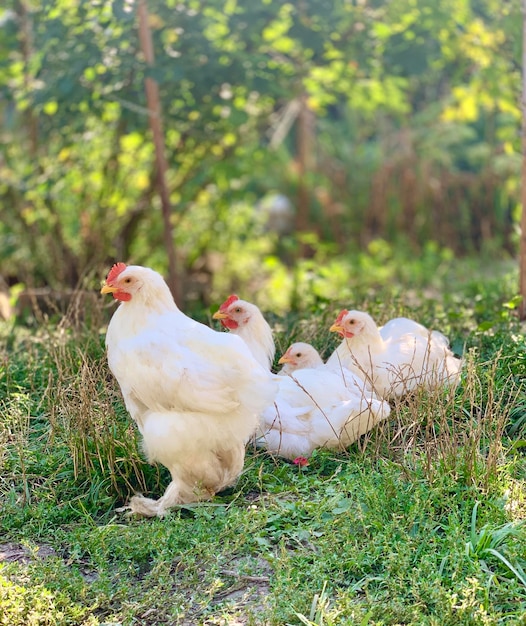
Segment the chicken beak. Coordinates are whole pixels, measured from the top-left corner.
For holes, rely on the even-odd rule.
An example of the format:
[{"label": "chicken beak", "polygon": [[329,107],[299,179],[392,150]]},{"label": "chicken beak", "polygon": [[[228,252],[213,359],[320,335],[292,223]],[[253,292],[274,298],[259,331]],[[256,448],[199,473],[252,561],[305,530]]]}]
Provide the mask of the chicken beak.
[{"label": "chicken beak", "polygon": [[285,354],[279,359],[278,364],[293,363],[293,359]]},{"label": "chicken beak", "polygon": [[115,293],[118,289],[119,288],[110,286],[106,283],[104,283],[101,289],[100,293],[103,294]]},{"label": "chicken beak", "polygon": [[344,329],[343,328],[340,324],[335,323],[335,324],[332,325],[329,330],[331,332],[335,332],[342,333]]},{"label": "chicken beak", "polygon": [[228,317],[228,315],[218,310],[213,314],[212,318],[215,319],[220,320],[229,318]]}]

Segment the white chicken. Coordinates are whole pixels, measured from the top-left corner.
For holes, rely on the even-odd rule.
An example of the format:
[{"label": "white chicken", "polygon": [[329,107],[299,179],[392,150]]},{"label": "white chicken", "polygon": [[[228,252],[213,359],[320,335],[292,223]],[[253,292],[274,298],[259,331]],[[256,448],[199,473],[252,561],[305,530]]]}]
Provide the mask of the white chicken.
[{"label": "white chicken", "polygon": [[431,331],[415,321],[405,318],[395,318],[379,329],[371,316],[364,312],[343,309],[330,329],[332,333],[337,331],[343,338],[342,342],[329,358],[326,366],[334,371],[341,371],[342,367],[362,377],[370,388],[383,398],[393,398],[402,396],[420,387],[431,389],[444,385],[455,386],[459,380],[462,361],[451,352],[447,338],[439,331]]},{"label": "white chicken", "polygon": [[344,449],[370,430],[389,415],[390,407],[388,403],[380,400],[371,392],[365,389],[363,383],[352,388],[346,386],[341,376],[322,367],[299,369],[288,375],[279,377],[280,384],[274,405],[263,412],[261,430],[258,445],[270,452],[292,460],[298,457],[309,457],[315,448]]},{"label": "white chicken", "polygon": [[[371,392],[366,390],[362,380],[349,373],[353,381],[346,385],[341,377],[326,369],[321,358],[314,348],[308,344],[298,343],[290,347],[286,354],[296,345],[304,352],[302,362],[294,365],[290,375],[275,376],[280,386],[274,402],[261,415],[260,430],[257,445],[266,449],[270,452],[291,459],[310,456],[315,448],[343,449],[374,427],[381,420],[389,416],[390,408],[386,402],[381,401]],[[269,354],[269,336],[274,347],[271,329],[258,307],[232,296],[219,309],[225,311],[233,306],[233,313],[238,315],[237,325],[230,324],[231,332],[236,333],[242,328],[242,335],[255,354]],[[223,321],[228,318],[214,314],[215,318]]]},{"label": "white chicken", "polygon": [[295,342],[290,346],[279,360],[278,364],[282,365],[281,370],[277,373],[280,375],[287,375],[297,370],[302,369],[316,368],[323,365],[323,361],[317,350],[310,344],[303,342]]},{"label": "white chicken", "polygon": [[237,295],[232,294],[221,305],[218,311],[213,314],[213,319],[220,320],[222,326],[226,328],[243,339],[258,362],[265,367],[272,368],[275,354],[275,346],[271,328],[264,318],[260,310],[256,305],[240,299]]},{"label": "white chicken", "polygon": [[272,403],[277,387],[271,374],[256,361],[243,341],[232,335],[217,332],[183,314],[176,305],[165,281],[158,273],[148,268],[118,263],[112,267],[101,290],[103,294],[111,293],[121,303],[112,317],[106,335],[108,363],[120,386],[127,409],[137,424],[143,439],[144,450],[150,462],[159,462],[170,470],[172,481],[158,501],[139,495],[132,497],[128,507],[132,512],[147,516],[162,516],[171,506],[207,499],[236,481],[243,468],[246,443],[256,430],[259,413]]}]

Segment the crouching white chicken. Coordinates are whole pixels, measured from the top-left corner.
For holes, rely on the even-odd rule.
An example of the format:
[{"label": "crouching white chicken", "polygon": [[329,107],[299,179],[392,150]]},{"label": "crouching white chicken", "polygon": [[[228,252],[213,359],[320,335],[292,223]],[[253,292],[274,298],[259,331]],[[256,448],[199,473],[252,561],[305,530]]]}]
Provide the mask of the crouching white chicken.
[{"label": "crouching white chicken", "polygon": [[298,457],[309,457],[315,448],[322,448],[343,450],[369,431],[390,414],[390,407],[388,403],[380,400],[371,392],[365,389],[363,384],[347,388],[341,376],[328,370],[323,367],[300,369],[280,377],[280,387],[274,403],[263,412],[260,437],[257,444],[270,452],[292,460]]},{"label": "crouching white chicken", "polygon": [[111,293],[121,303],[112,317],[106,335],[108,363],[120,386],[127,409],[137,424],[143,438],[144,450],[150,462],[159,462],[169,469],[172,480],[162,497],[156,501],[138,494],[130,500],[129,508],[132,512],[147,516],[162,516],[170,506],[207,499],[236,481],[243,468],[246,443],[256,430],[259,413],[273,401],[276,390],[272,375],[255,361],[245,343],[236,336],[217,332],[183,314],[176,305],[164,279],[152,269],[118,263],[112,267],[101,290],[103,294]]},{"label": "crouching white chicken", "polygon": [[330,329],[331,332],[338,332],[344,339],[328,360],[326,365],[335,372],[345,368],[362,377],[370,388],[383,398],[393,398],[402,396],[418,388],[432,389],[445,385],[455,386],[459,381],[462,362],[452,354],[446,337],[438,331],[431,331],[415,321],[405,318],[395,318],[379,329],[371,316],[364,312],[343,309]]},{"label": "crouching white chicken", "polygon": [[[391,407],[365,388],[364,382],[349,371],[346,384],[342,377],[328,370],[316,350],[309,344],[298,342],[290,347],[280,360],[280,364],[286,363],[287,372],[276,377],[279,387],[275,400],[262,413],[257,445],[272,453],[291,459],[302,456],[308,458],[316,448],[344,449],[389,415]],[[231,295],[213,317],[221,320],[224,326],[243,337],[254,354],[269,363],[268,355],[274,352],[274,343],[271,329],[258,307]]]}]

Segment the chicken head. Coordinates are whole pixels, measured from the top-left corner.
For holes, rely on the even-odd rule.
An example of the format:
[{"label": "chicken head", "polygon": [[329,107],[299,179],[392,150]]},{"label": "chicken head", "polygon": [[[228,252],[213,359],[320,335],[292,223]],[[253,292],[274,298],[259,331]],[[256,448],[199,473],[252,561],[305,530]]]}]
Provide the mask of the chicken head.
[{"label": "chicken head", "polygon": [[302,342],[296,342],[290,346],[279,360],[277,364],[284,365],[282,371],[286,373],[300,369],[315,368],[323,364],[323,361],[315,348],[310,344]]},{"label": "chicken head", "polygon": [[332,326],[329,328],[330,332],[337,332],[343,337],[348,339],[367,331],[371,330],[376,331],[377,329],[375,322],[369,315],[363,312],[355,311],[350,311],[343,309]]},{"label": "chicken head", "polygon": [[[148,268],[140,266],[130,265],[121,262],[113,265],[101,289],[101,294],[112,294],[115,299],[124,302],[130,302],[132,299],[137,300],[155,302],[161,295],[165,294],[164,281],[158,273]],[[166,297],[170,297],[169,292]]]},{"label": "chicken head", "polygon": [[247,324],[251,318],[251,314],[244,302],[240,300],[238,296],[234,294],[232,294],[222,303],[218,311],[213,314],[213,319],[220,320],[221,325],[230,330],[238,329],[239,327]]}]

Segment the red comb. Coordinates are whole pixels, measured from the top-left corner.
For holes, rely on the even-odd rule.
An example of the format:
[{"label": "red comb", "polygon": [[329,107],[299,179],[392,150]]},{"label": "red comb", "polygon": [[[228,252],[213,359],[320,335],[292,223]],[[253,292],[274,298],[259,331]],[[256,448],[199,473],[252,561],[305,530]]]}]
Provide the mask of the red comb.
[{"label": "red comb", "polygon": [[106,282],[110,284],[127,268],[126,264],[122,262],[121,262],[114,264],[109,272],[107,277]]},{"label": "red comb", "polygon": [[224,311],[229,308],[230,305],[234,302],[240,299],[239,298],[236,294],[231,294],[220,306],[219,311],[223,312]]},{"label": "red comb", "polygon": [[348,314],[348,310],[344,309],[343,309],[338,316],[334,324],[340,324],[343,320],[344,316]]}]

